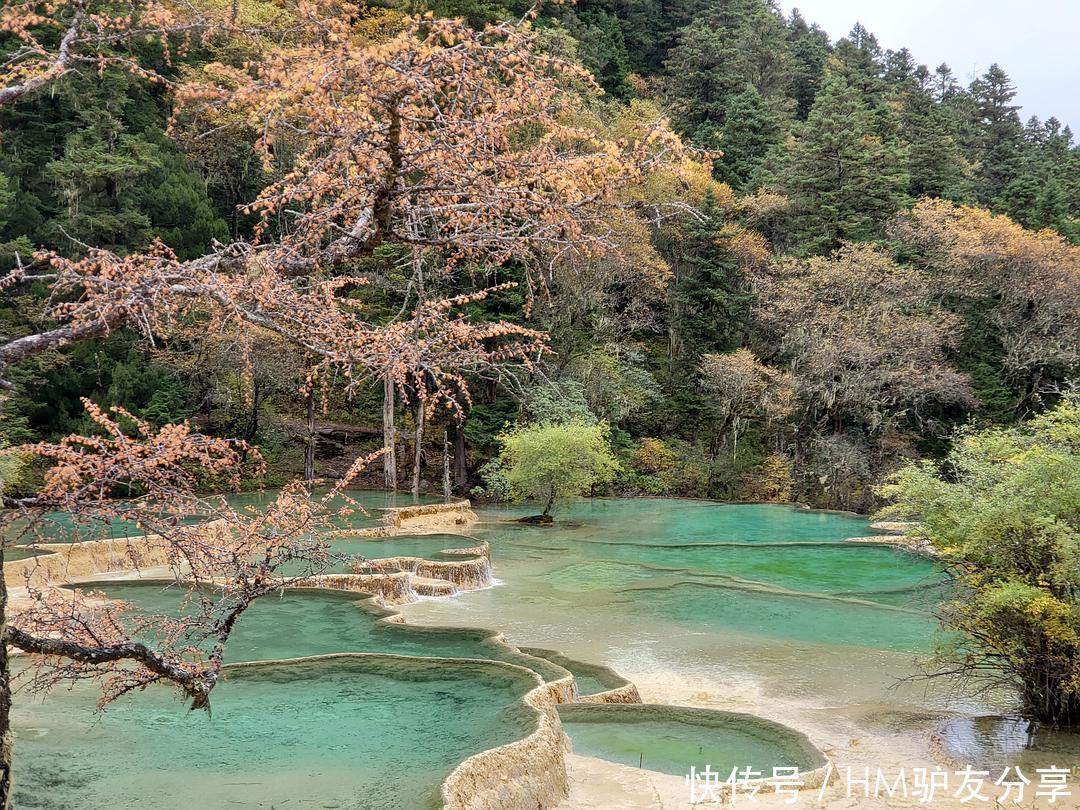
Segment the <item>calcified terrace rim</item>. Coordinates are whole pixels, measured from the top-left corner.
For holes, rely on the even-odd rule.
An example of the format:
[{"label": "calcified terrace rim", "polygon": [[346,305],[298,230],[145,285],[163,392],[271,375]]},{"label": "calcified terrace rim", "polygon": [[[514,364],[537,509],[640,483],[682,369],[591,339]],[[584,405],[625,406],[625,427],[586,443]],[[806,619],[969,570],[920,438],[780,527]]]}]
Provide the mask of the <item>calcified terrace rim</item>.
[{"label": "calcified terrace rim", "polygon": [[[499,631],[486,628],[454,628],[409,624],[410,629],[425,632],[475,632],[483,635],[483,640],[525,659],[523,664],[488,659],[417,656],[372,652],[349,652],[228,664],[224,669],[231,672],[317,661],[350,660],[372,661],[373,666],[396,661],[428,666],[433,663],[486,665],[509,672],[528,672],[537,684],[519,700],[534,712],[537,727],[524,738],[477,753],[460,762],[442,782],[441,795],[446,810],[490,810],[525,807],[550,808],[562,802],[569,794],[566,756],[570,749],[556,706],[571,704],[576,715],[642,705],[636,686],[610,668],[577,661],[549,649],[513,646]],[[353,605],[378,616],[377,622],[393,626],[406,625],[404,616],[388,604],[408,602],[414,597],[410,570],[401,570],[386,574],[330,574],[315,578],[307,588],[354,597]],[[467,499],[456,503],[386,508],[382,526],[334,532],[329,536],[387,538],[403,535],[446,532],[461,534],[478,520]],[[43,544],[37,547],[49,553],[11,563],[16,566],[72,553],[74,547],[100,544],[108,559],[125,560],[127,553],[115,554],[115,549],[147,538],[123,538],[72,544]],[[466,565],[483,561],[490,582],[490,546],[485,542],[470,547],[441,549],[440,554],[458,555],[477,554],[477,560],[431,561],[413,557],[386,557],[403,568],[413,565]],[[800,776],[808,787],[820,786],[832,772],[829,760],[801,731],[753,715],[743,716],[784,730],[813,750],[824,764]],[[667,715],[692,718],[727,717],[730,712],[672,705],[661,707]],[[580,697],[572,669],[589,674],[611,688]],[[175,580],[140,577],[140,584],[175,584]],[[449,595],[457,591],[453,582],[445,580],[448,590],[432,595]],[[63,584],[107,584],[106,579],[80,583],[69,580]],[[132,572],[129,568],[96,574]],[[405,595],[398,600],[391,595],[396,592]],[[114,580],[129,585],[131,580]]]},{"label": "calcified terrace rim", "polygon": [[[237,672],[258,667],[281,666],[319,660],[409,661],[419,665],[470,662],[508,671],[528,672],[537,684],[520,699],[536,716],[535,730],[522,739],[475,754],[458,764],[439,787],[445,809],[454,810],[483,810],[500,807],[553,807],[569,793],[565,756],[570,747],[554,706],[576,699],[576,686],[573,673],[556,663],[524,652],[506,642],[501,633],[485,628],[474,628],[484,642],[495,644],[533,666],[488,659],[453,658],[344,651],[326,655],[228,664],[225,671]],[[35,559],[46,565],[30,569],[15,563],[5,573],[15,587],[26,582],[27,576],[40,577],[40,583],[58,587],[86,584],[106,585],[110,580],[100,578],[88,583],[83,577],[131,573],[131,545],[138,542],[145,550],[147,537],[131,537],[62,544],[42,544],[37,547],[45,553]],[[387,574],[358,574],[324,575],[304,587],[348,596],[357,607],[377,616],[377,621],[394,627],[406,624],[403,615],[388,608],[387,602],[410,601],[414,595],[410,572],[403,570]],[[333,534],[389,539],[400,535],[451,530],[460,533],[477,519],[467,500],[462,502],[385,510],[384,526]],[[482,561],[490,581],[489,546],[485,543],[464,548],[449,548],[440,552],[446,554],[479,553],[476,561],[429,561],[418,558],[390,557],[394,563],[421,567],[433,565],[460,566]],[[163,562],[151,548],[140,556],[144,567],[153,567]],[[174,579],[139,577],[141,585],[175,585]],[[409,624],[409,629],[435,633],[463,631]],[[396,591],[403,595],[399,600],[385,598]],[[453,583],[445,582],[450,588],[445,594],[457,592]],[[33,565],[34,558],[17,562]],[[131,580],[114,580],[125,585]]]},{"label": "calcified terrace rim", "polygon": [[[807,789],[819,788],[831,778],[834,770],[827,756],[815,746],[806,734],[781,723],[747,713],[668,704],[637,704],[618,704],[592,705],[585,703],[566,704],[557,710],[561,718],[591,722],[618,722],[630,724],[639,722],[670,721],[707,728],[722,728],[733,721],[746,723],[764,729],[769,729],[787,736],[798,746],[803,762],[787,764],[799,766],[800,787]],[[770,785],[770,778],[745,780],[750,784]]]},{"label": "calcified terrace rim", "polygon": [[[418,596],[451,596],[461,591],[489,587],[492,583],[489,546],[485,541],[468,547],[440,549],[436,556],[467,557],[472,559],[435,559],[389,554],[384,558],[372,558],[360,573],[317,574],[298,587],[332,588],[372,594],[391,604],[415,602]],[[71,543],[35,544],[32,548],[36,553],[8,562],[3,571],[8,588],[18,589],[28,584],[38,587],[60,586],[114,574],[129,574],[168,564],[165,548],[154,543],[155,535],[136,535]],[[468,499],[446,504],[385,508],[381,526],[345,530],[328,533],[330,539],[351,537],[389,540],[400,536],[445,533],[462,535],[477,519]],[[203,525],[206,531],[215,531],[221,523],[210,521]]]},{"label": "calcified terrace rim", "polygon": [[[609,668],[577,661],[552,650],[512,646],[500,632],[487,628],[450,628],[406,623],[402,615],[385,604],[378,596],[333,588],[319,588],[349,598],[353,605],[378,617],[378,623],[424,633],[479,633],[483,641],[521,657],[522,663],[484,658],[409,655],[374,652],[341,652],[291,658],[231,663],[224,667],[226,673],[318,661],[351,660],[371,661],[373,666],[393,661],[421,666],[475,664],[511,672],[526,672],[536,685],[518,700],[533,711],[537,726],[524,738],[473,754],[455,767],[441,784],[440,790],[445,810],[496,810],[526,807],[551,808],[561,803],[569,794],[566,756],[571,749],[559,715],[559,706],[570,706],[578,717],[594,710],[599,714],[609,709],[632,709],[642,705],[635,685]],[[822,765],[799,775],[807,789],[820,786],[830,775],[829,760],[801,731],[752,715],[740,715],[789,734],[817,756]],[[725,719],[736,713],[701,708],[650,705],[642,707],[690,723],[709,725],[709,718]],[[580,698],[578,694],[575,676],[569,667],[604,677],[621,685]],[[139,584],[169,586],[176,582],[170,579],[140,579]],[[116,580],[117,584],[131,585],[130,580]]]},{"label": "calcified terrace rim", "polygon": [[[611,668],[606,666],[590,664],[572,659],[555,650],[533,647],[517,647],[520,653],[543,659],[565,669],[575,676],[575,689],[576,703],[641,704],[641,699],[635,684],[624,678]],[[577,679],[577,673],[589,675],[608,688],[596,692],[581,694]]]},{"label": "calcified terrace rim", "polygon": [[[485,628],[446,628],[406,623],[402,615],[388,607],[379,596],[334,588],[320,588],[323,592],[336,593],[348,598],[357,608],[377,616],[377,622],[391,627],[431,633],[477,633],[482,635],[481,642],[496,645],[524,660],[522,664],[485,658],[457,658],[442,656],[415,656],[391,653],[342,651],[338,653],[227,664],[223,669],[228,673],[275,666],[283,666],[316,661],[351,660],[371,661],[373,665],[394,661],[424,666],[435,664],[459,665],[467,663],[529,674],[536,685],[519,700],[533,711],[536,721],[535,729],[524,738],[474,754],[458,764],[442,782],[440,790],[445,810],[489,810],[525,807],[548,808],[559,804],[569,793],[566,761],[569,745],[556,709],[557,704],[571,703],[577,698],[574,675],[563,666],[547,659],[531,655],[508,643],[500,632]],[[175,584],[175,580],[142,578],[137,583],[149,586],[159,584],[165,587]],[[130,585],[131,580],[114,580],[115,584]],[[93,584],[107,586],[111,581],[100,581]]]}]

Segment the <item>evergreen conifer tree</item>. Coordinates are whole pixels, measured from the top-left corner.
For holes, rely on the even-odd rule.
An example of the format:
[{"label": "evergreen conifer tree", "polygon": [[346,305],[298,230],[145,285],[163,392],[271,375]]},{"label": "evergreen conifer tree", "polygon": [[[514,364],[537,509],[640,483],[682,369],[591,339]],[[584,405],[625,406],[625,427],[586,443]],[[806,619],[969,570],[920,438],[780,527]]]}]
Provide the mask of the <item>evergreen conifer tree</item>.
[{"label": "evergreen conifer tree", "polygon": [[978,192],[982,202],[989,203],[1000,194],[1018,170],[1021,156],[1020,146],[1022,129],[1017,112],[1019,106],[1012,103],[1017,93],[1005,71],[995,62],[983,76],[972,82],[971,93],[976,105],[977,125],[981,133],[977,145],[979,162],[976,174]]},{"label": "evergreen conifer tree", "polygon": [[796,207],[795,239],[800,251],[812,253],[829,252],[845,240],[855,241],[870,240],[880,236],[884,222],[901,204],[901,192],[908,182],[899,165],[897,145],[885,143],[877,132],[875,116],[867,106],[860,93],[841,76],[835,75],[829,78],[818,97],[807,121],[798,133],[784,172],[783,185]]},{"label": "evergreen conifer tree", "polygon": [[725,113],[725,123],[720,140],[720,147],[725,153],[724,157],[715,163],[715,176],[739,191],[751,192],[761,184],[761,174],[768,152],[780,141],[782,134],[782,123],[755,87],[751,85],[742,92],[732,97]]}]

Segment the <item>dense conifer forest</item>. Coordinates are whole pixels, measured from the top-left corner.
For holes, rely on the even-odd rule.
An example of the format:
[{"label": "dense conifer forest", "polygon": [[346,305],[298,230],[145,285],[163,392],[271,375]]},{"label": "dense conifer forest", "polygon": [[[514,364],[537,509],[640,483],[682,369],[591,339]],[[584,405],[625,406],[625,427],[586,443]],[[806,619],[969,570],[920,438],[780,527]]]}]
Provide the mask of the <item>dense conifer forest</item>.
[{"label": "dense conifer forest", "polygon": [[[359,452],[379,448],[392,421],[398,485],[440,491],[446,449],[455,491],[499,493],[499,436],[522,422],[601,425],[619,463],[596,491],[801,502],[864,511],[877,505],[873,487],[909,458],[943,457],[960,425],[1014,425],[1046,410],[1065,396],[1080,364],[1080,151],[1062,121],[1022,119],[1006,66],[995,65],[971,80],[904,50],[887,50],[860,24],[841,36],[763,0],[581,0],[543,7],[533,22],[535,59],[561,58],[585,69],[559,80],[583,101],[567,115],[614,142],[630,141],[651,122],[668,119],[694,167],[645,179],[625,191],[603,237],[619,250],[558,252],[531,268],[514,251],[469,252],[433,270],[391,234],[348,259],[349,270],[368,282],[346,292],[374,323],[391,324],[422,302],[493,289],[461,304],[472,323],[503,322],[547,334],[548,352],[513,370],[494,363],[465,369],[471,395],[461,408],[428,408],[423,374],[395,384],[312,373],[311,358],[272,330],[244,335],[243,352],[228,329],[180,328],[150,342],[156,326],[118,325],[92,340],[60,345],[8,369],[3,442],[54,441],[65,434],[100,430],[79,399],[123,408],[154,426],[188,419],[206,434],[241,438],[262,450],[271,484],[305,469],[318,476],[342,471]],[[164,243],[184,262],[232,241],[294,228],[285,208],[254,210],[249,203],[289,171],[266,161],[248,132],[258,124],[240,109],[217,108],[211,121],[175,108],[175,86],[245,63],[253,46],[244,40],[200,40],[174,51],[149,38],[116,42],[116,60],[70,72],[0,111],[0,270],[16,271],[40,250],[76,261],[99,247],[121,257]],[[408,1],[363,8],[357,26],[375,44],[400,32],[408,16],[461,17],[472,28],[522,16],[526,9],[484,0]],[[0,331],[8,340],[55,325],[57,290],[38,282],[8,285],[0,302]],[[6,476],[11,495],[35,489],[43,470],[31,463]],[[239,0],[240,19],[270,19],[275,3]],[[17,54],[23,40],[0,27],[0,53]],[[289,143],[274,143],[275,157],[287,163]]]}]

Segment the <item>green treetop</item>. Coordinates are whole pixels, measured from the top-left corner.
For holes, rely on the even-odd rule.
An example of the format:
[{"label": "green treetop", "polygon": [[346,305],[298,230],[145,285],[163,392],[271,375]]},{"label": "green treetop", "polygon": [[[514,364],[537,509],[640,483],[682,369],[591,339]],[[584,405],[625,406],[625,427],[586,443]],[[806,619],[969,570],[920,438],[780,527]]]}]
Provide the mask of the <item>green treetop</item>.
[{"label": "green treetop", "polygon": [[725,153],[724,157],[715,163],[715,176],[735,189],[750,192],[760,185],[761,174],[768,151],[782,139],[782,125],[780,120],[757,89],[751,85],[742,92],[732,97],[727,107],[725,118],[726,123],[719,139],[721,148]]},{"label": "green treetop", "polygon": [[795,241],[803,252],[828,252],[844,241],[872,240],[880,236],[883,222],[898,208],[907,179],[899,167],[899,155],[895,144],[885,142],[875,129],[876,117],[863,100],[861,93],[840,76],[835,75],[829,78],[816,100],[807,122],[798,133],[783,171],[782,184],[797,208]]},{"label": "green treetop", "polygon": [[546,423],[519,427],[500,435],[502,465],[510,496],[516,500],[535,499],[544,504],[543,517],[547,519],[556,503],[565,498],[586,494],[595,486],[612,480],[619,465],[611,451],[606,425],[574,421],[562,424]]},{"label": "green treetop", "polygon": [[1022,127],[1017,112],[1019,106],[1012,103],[1016,94],[1016,90],[1007,74],[995,63],[979,78],[971,84],[971,93],[976,104],[977,125],[981,134],[977,146],[980,160],[977,175],[981,200],[986,203],[999,195],[1019,168]]}]

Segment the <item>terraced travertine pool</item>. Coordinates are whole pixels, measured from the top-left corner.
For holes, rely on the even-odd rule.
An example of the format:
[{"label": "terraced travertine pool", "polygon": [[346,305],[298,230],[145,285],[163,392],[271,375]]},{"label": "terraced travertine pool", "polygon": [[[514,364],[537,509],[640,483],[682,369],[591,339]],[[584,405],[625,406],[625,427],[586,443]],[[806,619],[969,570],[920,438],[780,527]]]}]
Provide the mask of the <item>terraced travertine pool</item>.
[{"label": "terraced travertine pool", "polygon": [[[677,667],[702,673],[723,671],[725,675],[779,685],[821,668],[822,695],[828,694],[833,666],[850,679],[853,663],[878,674],[873,690],[909,671],[912,657],[931,648],[935,630],[930,610],[942,593],[942,574],[934,562],[891,547],[849,543],[844,539],[874,533],[865,519],[845,513],[816,512],[777,505],[729,505],[702,501],[637,499],[580,501],[570,506],[553,526],[537,527],[505,520],[529,513],[527,508],[484,510],[473,534],[491,544],[494,567],[503,587],[475,593],[448,603],[428,602],[405,609],[408,617],[439,624],[496,624],[514,640],[542,646],[556,646],[570,656],[631,672]],[[785,670],[775,665],[786,659],[793,663]]]},{"label": "terraced travertine pool", "polygon": [[[476,541],[462,535],[436,534],[413,536],[399,536],[391,538],[349,537],[338,538],[333,541],[331,557],[323,571],[328,574],[358,572],[364,572],[378,565],[368,566],[364,561],[369,560],[374,562],[391,557],[409,557],[439,561],[475,559],[475,554],[447,553],[454,550],[475,546]],[[302,575],[309,570],[305,563],[299,561],[294,564],[282,566],[280,572],[286,575]]]},{"label": "terraced travertine pool", "polygon": [[[259,602],[246,613],[228,648],[228,662],[270,661],[336,653],[379,653],[410,658],[329,659],[232,672],[215,693],[212,717],[187,711],[165,688],[125,699],[99,717],[92,716],[93,694],[87,687],[50,695],[44,702],[17,700],[15,719],[18,738],[17,808],[97,808],[142,806],[149,792],[162,808],[249,806],[291,806],[389,808],[438,806],[439,785],[454,766],[472,754],[522,738],[536,726],[535,714],[520,701],[536,682],[522,664],[546,678],[558,678],[566,672],[544,661],[517,654],[482,630],[437,630],[379,622],[385,612],[359,605],[355,594],[303,591]],[[182,593],[157,583],[97,583],[94,588],[153,613],[174,613]],[[518,664],[511,669],[484,661]]]},{"label": "terraced travertine pool", "polygon": [[[23,533],[24,524],[17,521],[8,526],[5,535],[8,543],[32,544],[41,536],[53,543],[76,542],[95,539],[119,538],[138,534],[139,530],[134,522],[117,517],[104,527],[97,523],[87,526],[75,525],[68,514],[57,512],[47,516],[40,534]],[[381,518],[379,510],[414,504],[413,499],[407,495],[382,491],[350,490],[347,498],[367,512],[355,509],[343,499],[333,501],[330,507],[350,507],[352,514],[334,519],[343,528],[364,528],[376,526]],[[210,496],[206,499],[209,509],[218,508],[218,497],[230,507],[238,511],[249,509],[258,510],[265,507],[277,494],[276,490],[264,490],[252,492],[232,493],[221,496]],[[414,502],[422,504],[438,502],[440,500],[427,496],[422,496]],[[328,491],[324,488],[314,488],[312,497],[320,498]],[[189,519],[193,522],[207,519],[213,515],[194,515]]]},{"label": "terraced travertine pool", "polygon": [[503,670],[487,663],[433,659],[344,659],[274,665],[233,673],[215,697],[213,718],[184,711],[164,690],[154,690],[113,707],[96,724],[87,714],[87,695],[78,692],[51,695],[44,707],[24,707],[17,716],[19,763],[16,769],[16,807],[55,810],[155,807],[165,809],[252,807],[428,808],[440,806],[439,784],[456,762],[482,750],[527,736],[536,720],[518,699],[534,685],[527,672]]},{"label": "terraced travertine pool", "polygon": [[[474,660],[451,662],[431,658],[476,659],[522,665],[550,681],[566,671],[495,642],[490,632],[502,631],[512,643],[549,648],[635,678],[672,684],[676,703],[686,684],[709,684],[739,707],[764,707],[760,714],[784,716],[791,709],[843,719],[849,727],[924,734],[946,709],[984,711],[920,689],[894,689],[896,679],[911,672],[913,656],[929,649],[935,632],[929,609],[941,593],[942,577],[934,563],[892,548],[844,543],[844,538],[869,534],[868,521],[851,515],[773,506],[639,499],[578,502],[548,528],[506,522],[530,509],[485,509],[473,535],[490,543],[497,587],[406,606],[407,626],[379,623],[379,612],[359,607],[353,595],[299,591],[259,603],[245,615],[228,650],[230,662],[266,661],[336,653],[381,653],[412,658],[335,659],[303,664],[280,664],[238,673],[218,688],[213,719],[191,714],[162,692],[134,696],[95,721],[88,689],[53,694],[43,704],[17,700],[17,808],[132,807],[152,794],[163,808],[200,802],[204,807],[424,807],[438,803],[438,783],[468,755],[529,734],[536,718],[520,699],[535,684],[521,670]],[[800,747],[789,739],[770,742],[773,726],[739,725],[705,731],[671,718],[604,718],[586,711],[566,724],[580,750],[617,761],[650,752],[671,772],[695,745],[758,760],[739,763],[767,767]],[[454,536],[344,541],[350,554],[430,556],[445,548],[472,545]],[[95,585],[154,612],[174,609],[179,594],[150,583]],[[582,692],[610,687],[598,669],[581,667]]]},{"label": "terraced travertine pool", "polygon": [[794,735],[788,728],[743,715],[662,705],[605,705],[567,704],[558,711],[577,753],[596,756],[634,767],[642,767],[678,776],[686,775],[689,762],[699,767],[707,763],[714,770],[726,775],[752,762],[759,773],[772,774],[772,769],[796,766],[805,771],[825,764],[825,759],[802,735]]},{"label": "terraced travertine pool", "polygon": [[845,542],[846,538],[875,534],[866,519],[851,514],[813,511],[778,505],[723,504],[685,499],[580,500],[559,513],[553,526],[533,526],[510,521],[533,511],[526,507],[483,509],[473,534],[490,542],[493,566],[501,587],[463,595],[450,603],[428,601],[403,608],[408,620],[450,627],[460,624],[498,626],[511,642],[558,649],[572,658],[609,667],[639,684],[646,700],[687,701],[758,714],[820,731],[818,738],[837,745],[878,737],[896,741],[895,751],[907,757],[953,714],[982,714],[1002,709],[1002,704],[963,700],[934,685],[898,683],[913,672],[915,659],[931,650],[938,632],[930,611],[943,593],[943,577],[936,563],[895,548]]}]

